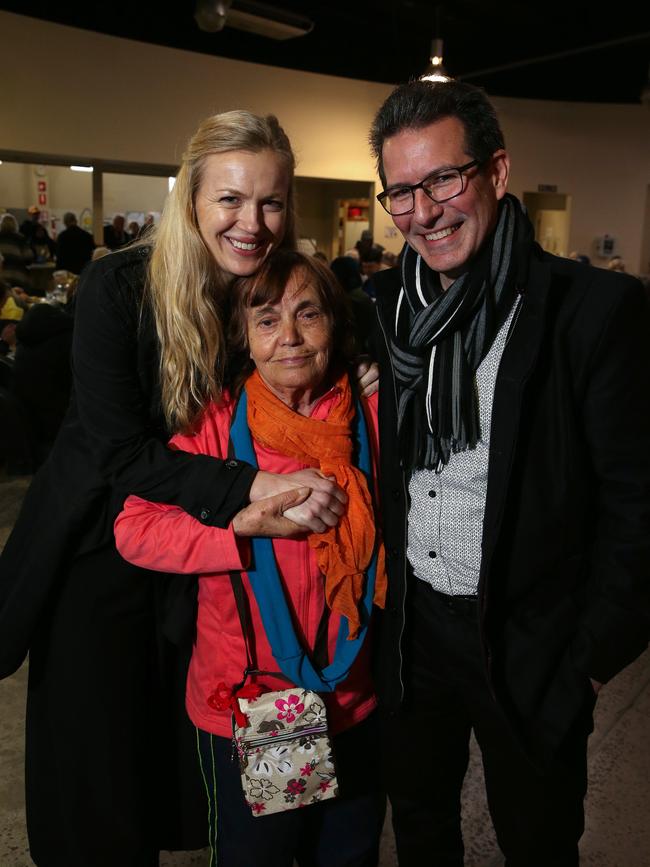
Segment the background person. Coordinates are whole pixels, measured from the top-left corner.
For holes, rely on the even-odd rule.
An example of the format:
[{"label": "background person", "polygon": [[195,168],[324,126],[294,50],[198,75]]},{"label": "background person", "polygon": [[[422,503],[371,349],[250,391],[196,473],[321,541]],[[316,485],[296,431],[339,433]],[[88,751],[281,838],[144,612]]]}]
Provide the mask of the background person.
[{"label": "background person", "polygon": [[489,807],[501,849],[511,867],[566,867],[578,864],[578,841],[583,831],[587,744],[597,690],[646,648],[649,634],[650,506],[648,307],[642,288],[635,279],[546,254],[534,241],[533,229],[519,201],[506,192],[510,162],[495,111],[481,90],[460,82],[433,83],[420,81],[398,87],[380,107],[370,135],[384,190],[379,197],[406,241],[399,268],[375,275],[383,387],[380,392],[382,500],[389,581],[387,608],[382,616],[376,686],[387,711],[389,739],[400,747],[385,754],[400,867],[464,864],[459,802],[472,728],[481,749]]},{"label": "background person", "polygon": [[17,220],[11,213],[5,213],[0,218],[0,254],[3,258],[2,269],[2,279],[11,286],[15,286],[31,292],[32,285],[28,267],[34,260],[34,254],[24,236],[18,232]]},{"label": "background person", "polygon": [[28,216],[20,225],[20,232],[28,243],[31,244],[32,238],[38,226],[42,225],[40,221],[41,211],[39,207],[34,204],[27,209]]},{"label": "background person", "polygon": [[353,317],[354,332],[359,348],[365,352],[369,347],[369,339],[373,326],[375,315],[374,306],[372,301],[362,288],[362,278],[359,260],[344,256],[335,258],[331,263],[330,267],[347,296]]},{"label": "background person", "polygon": [[36,264],[41,264],[51,262],[55,259],[56,244],[50,237],[44,225],[39,222],[34,226],[29,243],[34,255],[34,260]]},{"label": "background person", "polygon": [[121,214],[115,214],[111,224],[105,226],[103,231],[104,245],[111,250],[116,250],[127,245],[132,240],[125,229],[125,217]]},{"label": "background person", "polygon": [[76,216],[73,212],[69,211],[63,215],[64,230],[60,232],[57,238],[56,259],[57,269],[66,270],[78,276],[91,259],[95,246],[93,236],[78,225]]},{"label": "background person", "polygon": [[607,266],[608,270],[621,272],[624,273],[626,272],[626,267],[622,257],[618,256],[614,256],[608,261]]}]

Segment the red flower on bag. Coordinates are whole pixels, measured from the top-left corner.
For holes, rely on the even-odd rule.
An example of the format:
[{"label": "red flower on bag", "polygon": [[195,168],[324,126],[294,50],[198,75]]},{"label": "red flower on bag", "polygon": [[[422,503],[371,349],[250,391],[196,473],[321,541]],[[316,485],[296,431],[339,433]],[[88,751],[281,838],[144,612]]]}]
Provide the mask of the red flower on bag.
[{"label": "red flower on bag", "polygon": [[250,806],[253,812],[257,814],[258,814],[262,813],[265,809],[265,804],[261,803],[251,803]]},{"label": "red flower on bag", "polygon": [[300,769],[300,772],[301,776],[309,776],[312,774],[313,770],[313,765],[310,763],[304,766],[304,767]]},{"label": "red flower on bag", "polygon": [[285,719],[289,723],[293,722],[296,718],[304,709],[304,705],[298,696],[293,694],[290,694],[287,699],[277,699],[275,702],[275,706],[279,709],[280,713],[277,714],[277,717],[280,721]]},{"label": "red flower on bag", "polygon": [[328,780],[324,780],[319,783],[319,787],[322,792],[325,792],[330,786],[330,781]]},{"label": "red flower on bag", "polygon": [[293,795],[297,795],[302,794],[305,790],[305,781],[301,779],[293,779],[288,782],[286,789],[284,791],[288,794]]}]

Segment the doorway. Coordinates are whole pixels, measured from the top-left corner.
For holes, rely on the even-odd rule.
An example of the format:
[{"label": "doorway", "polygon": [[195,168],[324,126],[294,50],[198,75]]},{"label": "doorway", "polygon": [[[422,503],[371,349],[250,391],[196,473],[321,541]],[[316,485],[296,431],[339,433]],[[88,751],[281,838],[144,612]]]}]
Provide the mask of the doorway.
[{"label": "doorway", "polygon": [[524,192],[523,201],[534,228],[536,240],[544,250],[555,255],[566,257],[569,251],[569,243],[571,199],[569,195],[557,193],[534,193]]},{"label": "doorway", "polygon": [[300,240],[310,242],[310,246],[324,253],[330,261],[351,248],[360,237],[363,230],[370,228],[372,223],[370,202],[374,193],[374,184],[366,181],[355,181],[303,178],[296,178],[298,226],[298,232]]}]

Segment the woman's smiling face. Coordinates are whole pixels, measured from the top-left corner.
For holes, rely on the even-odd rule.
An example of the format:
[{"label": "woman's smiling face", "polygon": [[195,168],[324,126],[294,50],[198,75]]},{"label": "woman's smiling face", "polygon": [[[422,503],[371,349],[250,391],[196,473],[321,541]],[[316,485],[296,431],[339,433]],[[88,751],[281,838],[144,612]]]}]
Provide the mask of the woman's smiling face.
[{"label": "woman's smiling face", "polygon": [[290,173],[283,157],[270,149],[255,153],[246,151],[228,151],[208,156],[203,163],[200,183],[195,199],[195,207],[200,234],[218,266],[226,273],[233,276],[249,276],[256,272],[270,251],[281,243],[285,231],[290,180]]}]

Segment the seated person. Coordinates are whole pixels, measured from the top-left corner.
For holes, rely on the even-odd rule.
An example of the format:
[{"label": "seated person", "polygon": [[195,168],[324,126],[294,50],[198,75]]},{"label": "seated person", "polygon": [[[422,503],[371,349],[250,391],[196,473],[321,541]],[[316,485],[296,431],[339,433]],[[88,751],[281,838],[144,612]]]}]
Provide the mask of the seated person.
[{"label": "seated person", "polygon": [[18,286],[29,291],[32,287],[28,266],[33,263],[34,255],[24,236],[18,232],[17,220],[11,213],[5,213],[0,218],[0,255],[2,259],[2,280],[12,286]]},{"label": "seated person", "polygon": [[72,342],[73,318],[58,305],[37,304],[27,311],[16,329],[17,342],[13,372],[13,393],[23,408],[26,419],[30,426],[35,444],[37,463],[41,463],[47,455],[55,439],[68,407],[72,382],[72,372],[70,360]]},{"label": "seated person", "polygon": [[11,289],[8,284],[0,279],[0,328],[8,324],[17,322],[22,319],[24,312],[23,308],[18,304]]}]

